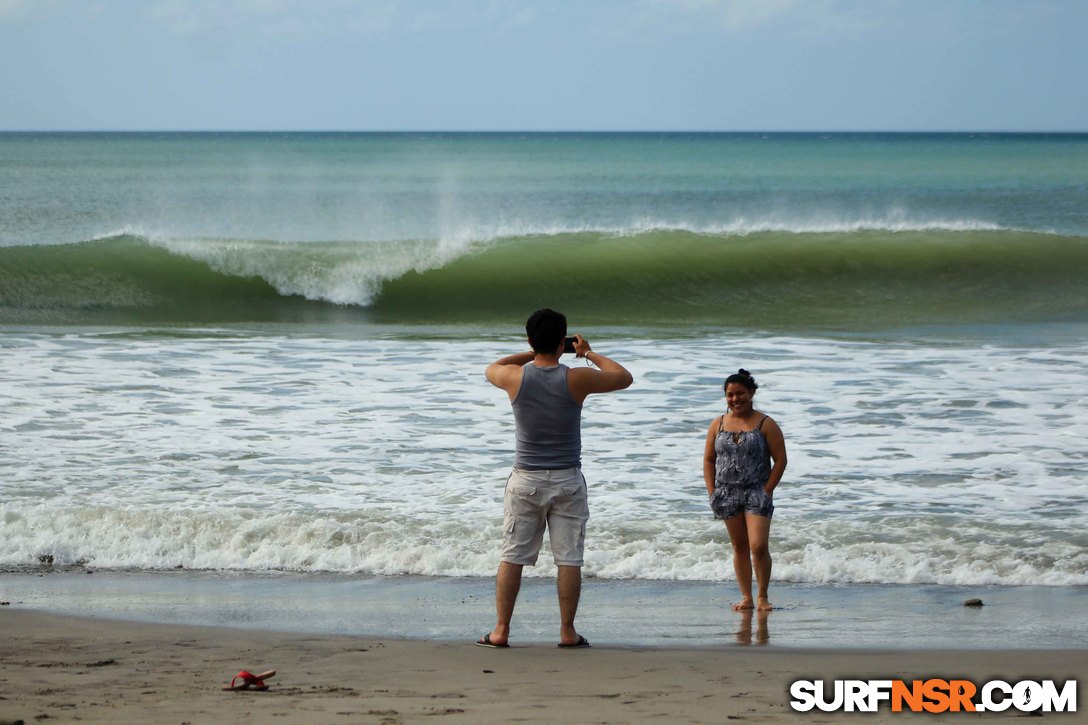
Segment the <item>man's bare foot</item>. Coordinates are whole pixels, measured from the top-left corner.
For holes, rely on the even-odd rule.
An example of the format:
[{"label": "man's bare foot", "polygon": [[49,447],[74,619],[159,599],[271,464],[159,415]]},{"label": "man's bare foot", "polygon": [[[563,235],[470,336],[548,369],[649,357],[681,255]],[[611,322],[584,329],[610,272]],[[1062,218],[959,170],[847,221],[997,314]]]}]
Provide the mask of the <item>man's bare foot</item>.
[{"label": "man's bare foot", "polygon": [[578,635],[576,640],[570,641],[561,641],[558,645],[559,648],[569,649],[588,648],[591,646],[588,640],[584,636]]},{"label": "man's bare foot", "polygon": [[773,610],[773,606],[766,597],[759,597],[757,600],[757,610],[761,612],[767,612]]},{"label": "man's bare foot", "polygon": [[743,597],[740,602],[732,605],[732,611],[744,611],[751,610],[755,608],[752,601],[751,597]]}]

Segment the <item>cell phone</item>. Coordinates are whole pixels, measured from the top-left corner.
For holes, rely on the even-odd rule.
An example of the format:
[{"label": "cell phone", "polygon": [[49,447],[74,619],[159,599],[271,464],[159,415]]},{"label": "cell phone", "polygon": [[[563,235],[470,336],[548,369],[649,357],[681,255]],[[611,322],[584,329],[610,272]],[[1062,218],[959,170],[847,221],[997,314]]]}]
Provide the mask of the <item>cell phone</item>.
[{"label": "cell phone", "polygon": [[575,337],[565,337],[564,344],[563,353],[575,353]]}]

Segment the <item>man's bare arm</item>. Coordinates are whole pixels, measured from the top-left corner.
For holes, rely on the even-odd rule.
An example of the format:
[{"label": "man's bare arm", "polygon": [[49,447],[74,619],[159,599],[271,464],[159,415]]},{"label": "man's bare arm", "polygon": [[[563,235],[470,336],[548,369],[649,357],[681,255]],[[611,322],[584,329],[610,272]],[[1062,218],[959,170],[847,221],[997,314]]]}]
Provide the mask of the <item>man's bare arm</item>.
[{"label": "man's bare arm", "polygon": [[492,363],[486,368],[485,373],[487,380],[497,387],[504,389],[512,396],[516,393],[516,388],[512,393],[511,388],[520,383],[520,373],[523,366],[534,359],[534,353],[530,351],[506,356]]},{"label": "man's bare arm", "polygon": [[585,358],[598,367],[599,371],[586,368],[572,368],[570,374],[571,392],[580,404],[588,395],[625,389],[633,383],[633,377],[627,369],[613,360],[591,349],[588,342],[579,335],[575,335],[575,349],[577,356]]}]

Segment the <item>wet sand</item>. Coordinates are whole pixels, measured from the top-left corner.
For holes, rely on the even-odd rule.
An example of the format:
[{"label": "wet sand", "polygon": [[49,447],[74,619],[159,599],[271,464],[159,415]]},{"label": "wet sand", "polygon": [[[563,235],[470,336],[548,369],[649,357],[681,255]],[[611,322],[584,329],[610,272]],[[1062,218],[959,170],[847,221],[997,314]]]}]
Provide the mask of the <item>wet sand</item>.
[{"label": "wet sand", "polygon": [[[729,610],[738,595],[732,582],[651,581],[586,579],[577,624],[592,641],[634,647],[701,647],[753,643],[792,648],[1088,649],[1088,587],[958,587],[931,585],[816,585],[775,582],[771,593],[777,609],[765,622],[745,620]],[[473,638],[494,623],[494,580],[481,578],[171,571],[44,570],[0,573],[0,601],[10,601],[14,608],[100,618],[320,634],[459,641]],[[547,644],[556,641],[559,618],[553,577],[526,577],[518,601],[513,633],[517,643]],[[963,607],[964,600],[981,596],[985,607]]]},{"label": "wet sand", "polygon": [[[506,650],[488,650],[465,641],[385,639],[372,637],[187,626],[68,616],[3,606],[0,615],[0,722],[263,723],[501,723],[510,722],[635,723],[658,719],[664,722],[787,721],[837,722],[842,713],[795,713],[790,709],[788,687],[795,679],[956,677],[981,682],[991,679],[1082,679],[1088,664],[1086,650],[872,650],[718,646],[672,648],[616,646],[598,642],[592,649],[565,651],[546,643],[519,644]],[[220,687],[242,668],[255,672],[276,669],[268,691],[223,692]],[[868,722],[894,721],[897,715],[886,710],[862,717]],[[1020,716],[1016,709],[982,716],[992,719]],[[1070,722],[1080,716],[1053,714]]]}]

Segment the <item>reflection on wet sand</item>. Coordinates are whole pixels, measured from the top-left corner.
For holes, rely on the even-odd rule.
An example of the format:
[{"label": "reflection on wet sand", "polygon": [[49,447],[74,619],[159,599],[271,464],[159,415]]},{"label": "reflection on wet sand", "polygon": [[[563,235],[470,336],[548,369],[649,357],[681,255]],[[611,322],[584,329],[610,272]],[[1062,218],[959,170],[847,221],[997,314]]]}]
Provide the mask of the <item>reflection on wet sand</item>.
[{"label": "reflection on wet sand", "polygon": [[[741,616],[740,625],[736,633],[737,644],[745,645],[765,645],[769,643],[769,633],[768,622],[770,611],[763,611],[743,610],[739,612]],[[753,619],[757,620],[753,637]]]}]

